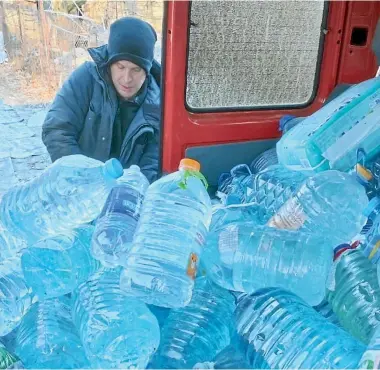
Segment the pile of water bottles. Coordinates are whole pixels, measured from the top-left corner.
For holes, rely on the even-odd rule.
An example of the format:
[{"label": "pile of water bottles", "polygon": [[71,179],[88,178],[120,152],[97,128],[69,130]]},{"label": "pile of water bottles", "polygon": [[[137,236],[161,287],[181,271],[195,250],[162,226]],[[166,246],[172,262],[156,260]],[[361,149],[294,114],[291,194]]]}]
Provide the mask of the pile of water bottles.
[{"label": "pile of water bottles", "polygon": [[50,166],[39,178],[10,190],[0,199],[0,368],[279,368],[284,369],[307,368],[379,368],[380,364],[380,251],[380,78],[375,78],[353,87],[308,118],[282,117],[280,124],[283,135],[275,148],[263,153],[249,165],[240,165],[221,175],[217,193],[212,194],[196,160],[182,159],[178,170],[150,184],[136,165],[124,170],[116,159],[103,162],[80,155],[63,157]]}]

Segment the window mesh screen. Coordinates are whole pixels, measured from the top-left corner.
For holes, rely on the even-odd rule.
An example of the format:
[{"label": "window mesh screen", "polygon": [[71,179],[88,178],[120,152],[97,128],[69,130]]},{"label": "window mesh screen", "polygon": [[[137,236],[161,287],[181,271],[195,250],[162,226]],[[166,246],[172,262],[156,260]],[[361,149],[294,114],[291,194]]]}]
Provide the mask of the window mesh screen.
[{"label": "window mesh screen", "polygon": [[319,56],[319,45],[323,18],[324,2],[320,1],[192,1],[191,6],[191,14],[188,65],[186,99],[188,106],[194,109],[283,106],[301,105],[307,103],[313,96],[317,64]]}]

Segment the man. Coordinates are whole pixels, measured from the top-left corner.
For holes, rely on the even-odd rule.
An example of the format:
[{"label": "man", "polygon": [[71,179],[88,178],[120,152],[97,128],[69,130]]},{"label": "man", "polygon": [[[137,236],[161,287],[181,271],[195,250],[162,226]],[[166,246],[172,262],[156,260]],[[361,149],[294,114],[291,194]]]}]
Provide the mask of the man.
[{"label": "man", "polygon": [[135,18],[127,17],[118,20],[111,25],[108,44],[97,48],[88,49],[94,62],[86,62],[73,72],[56,96],[43,125],[42,138],[53,161],[63,156],[74,154],[82,154],[103,161],[112,158],[118,158],[125,169],[134,164],[138,165],[151,182],[157,178],[159,153],[160,107],[160,65],[153,59],[154,45],[157,40],[156,33],[150,24]]}]

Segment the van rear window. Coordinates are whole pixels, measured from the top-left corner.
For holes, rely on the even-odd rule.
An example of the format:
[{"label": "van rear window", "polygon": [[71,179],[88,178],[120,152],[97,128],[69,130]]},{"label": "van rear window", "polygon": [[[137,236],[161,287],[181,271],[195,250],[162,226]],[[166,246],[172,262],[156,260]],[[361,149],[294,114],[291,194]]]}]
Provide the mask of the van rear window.
[{"label": "van rear window", "polygon": [[319,63],[322,52],[322,41],[326,2],[320,1],[193,1],[191,5],[187,70],[186,104],[191,111],[279,108],[304,106],[310,104],[313,100],[318,82]]}]

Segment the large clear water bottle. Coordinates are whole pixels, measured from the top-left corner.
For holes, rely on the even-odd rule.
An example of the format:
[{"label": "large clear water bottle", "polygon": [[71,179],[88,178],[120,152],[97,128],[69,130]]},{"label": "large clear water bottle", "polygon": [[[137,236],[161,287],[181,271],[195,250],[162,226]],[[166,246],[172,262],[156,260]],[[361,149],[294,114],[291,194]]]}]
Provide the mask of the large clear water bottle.
[{"label": "large clear water bottle", "polygon": [[[372,263],[377,264],[380,258],[380,215],[380,197],[375,197],[370,200],[368,207],[363,211],[364,215],[368,217],[367,225],[369,226],[369,230],[365,233],[365,238],[362,242],[361,250],[362,250],[364,254]],[[368,225],[371,221],[372,225]]]},{"label": "large clear water bottle", "polygon": [[221,199],[224,204],[230,204],[232,198],[234,203],[245,203],[246,194],[246,184],[250,183],[252,175],[252,172],[249,166],[245,164],[240,164],[235,166],[231,169],[229,173],[222,173],[219,178],[218,183],[218,192],[217,194]]},{"label": "large clear water bottle", "polygon": [[169,314],[171,310],[171,309],[164,307],[157,306],[153,305],[148,305],[148,307],[152,313],[153,313],[157,320],[159,324],[160,328],[164,325]]},{"label": "large clear water bottle", "polygon": [[151,356],[158,347],[160,339],[160,331],[158,322],[145,304],[132,297],[123,296],[119,286],[120,274],[120,268],[117,269],[101,269],[90,278],[88,282],[81,285],[73,294],[73,316],[75,324],[79,332],[88,358],[92,366],[99,368],[145,368]]},{"label": "large clear water bottle", "polygon": [[24,317],[17,332],[16,345],[15,351],[17,355],[22,361],[26,368],[38,368],[53,369],[62,368],[66,369],[83,368],[87,368],[89,364],[85,354],[76,329],[73,324],[71,316],[71,304],[70,299],[66,296],[60,296],[62,297],[49,299],[44,301],[35,303]]},{"label": "large clear water bottle", "polygon": [[21,362],[18,358],[18,357],[10,353],[4,345],[0,342],[0,369],[22,369],[24,368],[22,363]]},{"label": "large clear water bottle", "polygon": [[18,256],[0,263],[0,336],[5,336],[18,326],[21,320],[32,304],[36,300],[32,293],[31,289],[26,285],[21,268],[20,257]]},{"label": "large clear water bottle", "polygon": [[366,218],[363,214],[363,210],[368,206],[368,198],[364,189],[351,175],[336,171],[326,171],[307,178],[297,192],[282,205],[268,223],[269,226],[282,229],[299,230],[304,230],[319,233],[336,244],[348,242],[361,231],[366,222]]},{"label": "large clear water bottle", "polygon": [[278,160],[276,148],[274,147],[263,152],[254,159],[250,166],[252,173],[256,173],[260,172],[273,165],[277,165],[278,164]]},{"label": "large clear water bottle", "polygon": [[313,173],[325,170],[332,169],[343,171],[348,171],[354,167],[357,159],[356,154],[358,149],[362,148],[367,154],[368,159],[375,157],[380,150],[379,142],[380,136],[380,127],[378,118],[380,109],[380,78],[377,77],[354,86],[347,90],[286,133],[277,144],[277,152],[280,163],[291,169]]},{"label": "large clear water bottle", "polygon": [[359,365],[359,369],[369,369],[371,370],[376,369],[380,369],[380,326],[374,333],[368,345],[367,349],[363,355],[360,361]]},{"label": "large clear water bottle", "polygon": [[0,223],[0,263],[5,263],[6,260],[14,258],[18,254],[27,247],[24,239],[16,237]]},{"label": "large clear water bottle", "polygon": [[200,163],[189,159],[182,159],[178,171],[162,178],[150,185],[146,194],[139,222],[134,238],[132,248],[126,259],[125,268],[121,277],[121,286],[126,293],[133,295],[149,304],[167,307],[181,307],[187,305],[191,298],[197,267],[211,219],[211,201],[206,189],[204,177],[200,173]]},{"label": "large clear water bottle", "polygon": [[93,221],[100,213],[111,188],[115,184],[115,180],[123,174],[123,169],[119,161],[115,159],[109,160],[105,163],[82,155],[71,155],[59,159],[44,171],[41,176],[30,182],[10,189],[2,198],[0,202],[0,220],[6,228],[15,235],[21,236],[30,244],[34,243],[43,238],[67,232],[85,223]]},{"label": "large clear water bottle", "polygon": [[158,350],[150,363],[149,368],[191,368],[198,362],[202,362],[211,359],[220,351],[230,343],[230,337],[233,327],[232,319],[235,306],[235,300],[231,293],[226,290],[220,288],[204,277],[200,277],[196,279],[193,296],[189,304],[185,307],[172,309],[161,331],[161,342]]},{"label": "large clear water bottle", "polygon": [[294,195],[306,178],[302,173],[291,171],[280,165],[273,165],[256,174],[250,174],[246,175],[240,174],[239,175],[233,174],[234,178],[227,190],[228,197],[234,196],[238,198],[238,203],[250,204],[250,214],[255,214],[258,222],[264,225],[286,201]]},{"label": "large clear water bottle", "polygon": [[293,115],[283,115],[279,121],[279,131],[280,131],[284,134],[296,126],[306,118],[304,117],[297,117]]},{"label": "large clear water bottle", "polygon": [[331,322],[336,325],[341,326],[338,318],[335,314],[331,306],[327,300],[325,299],[318,305],[313,307],[316,311],[324,317]]},{"label": "large clear water bottle", "polygon": [[376,267],[363,254],[360,250],[342,246],[342,248],[337,248],[336,252],[335,261],[331,273],[331,278],[327,285],[329,292],[327,298],[339,320],[340,324],[349,332],[364,343],[368,344],[375,331],[379,326],[380,322],[380,289]]},{"label": "large clear water bottle", "polygon": [[301,297],[313,306],[320,304],[325,296],[327,277],[333,261],[333,246],[327,243],[322,239],[308,233],[297,232],[266,227],[259,227],[253,222],[236,222],[211,232],[203,256],[203,262],[208,274],[213,281],[224,288],[236,291],[250,293],[260,288],[275,286],[290,290]]},{"label": "large clear water bottle", "polygon": [[235,313],[237,332],[241,336],[245,351],[246,358],[252,368],[293,369],[333,369],[347,369],[356,368],[365,349],[364,345],[340,328],[324,318],[299,297],[289,292],[276,288],[266,288],[249,295],[243,296],[239,299]]},{"label": "large clear water bottle", "polygon": [[98,269],[100,264],[91,256],[90,249],[91,239],[94,227],[90,225],[84,225],[79,228],[71,232],[42,240],[25,250],[21,258],[23,272],[27,285],[32,288],[33,292],[38,296],[39,300],[60,296],[71,292],[79,285],[84,282]]},{"label": "large clear water bottle", "polygon": [[133,165],[128,170],[124,170],[124,175],[118,179],[117,184],[112,190],[97,221],[91,247],[93,256],[101,262],[105,267],[115,267],[122,264],[122,261],[130,250],[132,241],[140,215],[143,199],[146,191],[149,185],[149,181],[141,172],[138,166]]},{"label": "large clear water bottle", "polygon": [[[221,351],[214,357],[213,361],[209,361],[201,363],[194,365],[193,369],[249,369],[251,368],[246,360],[244,354],[239,350],[238,345],[230,344]],[[234,339],[231,338],[231,342],[238,339]]]}]

